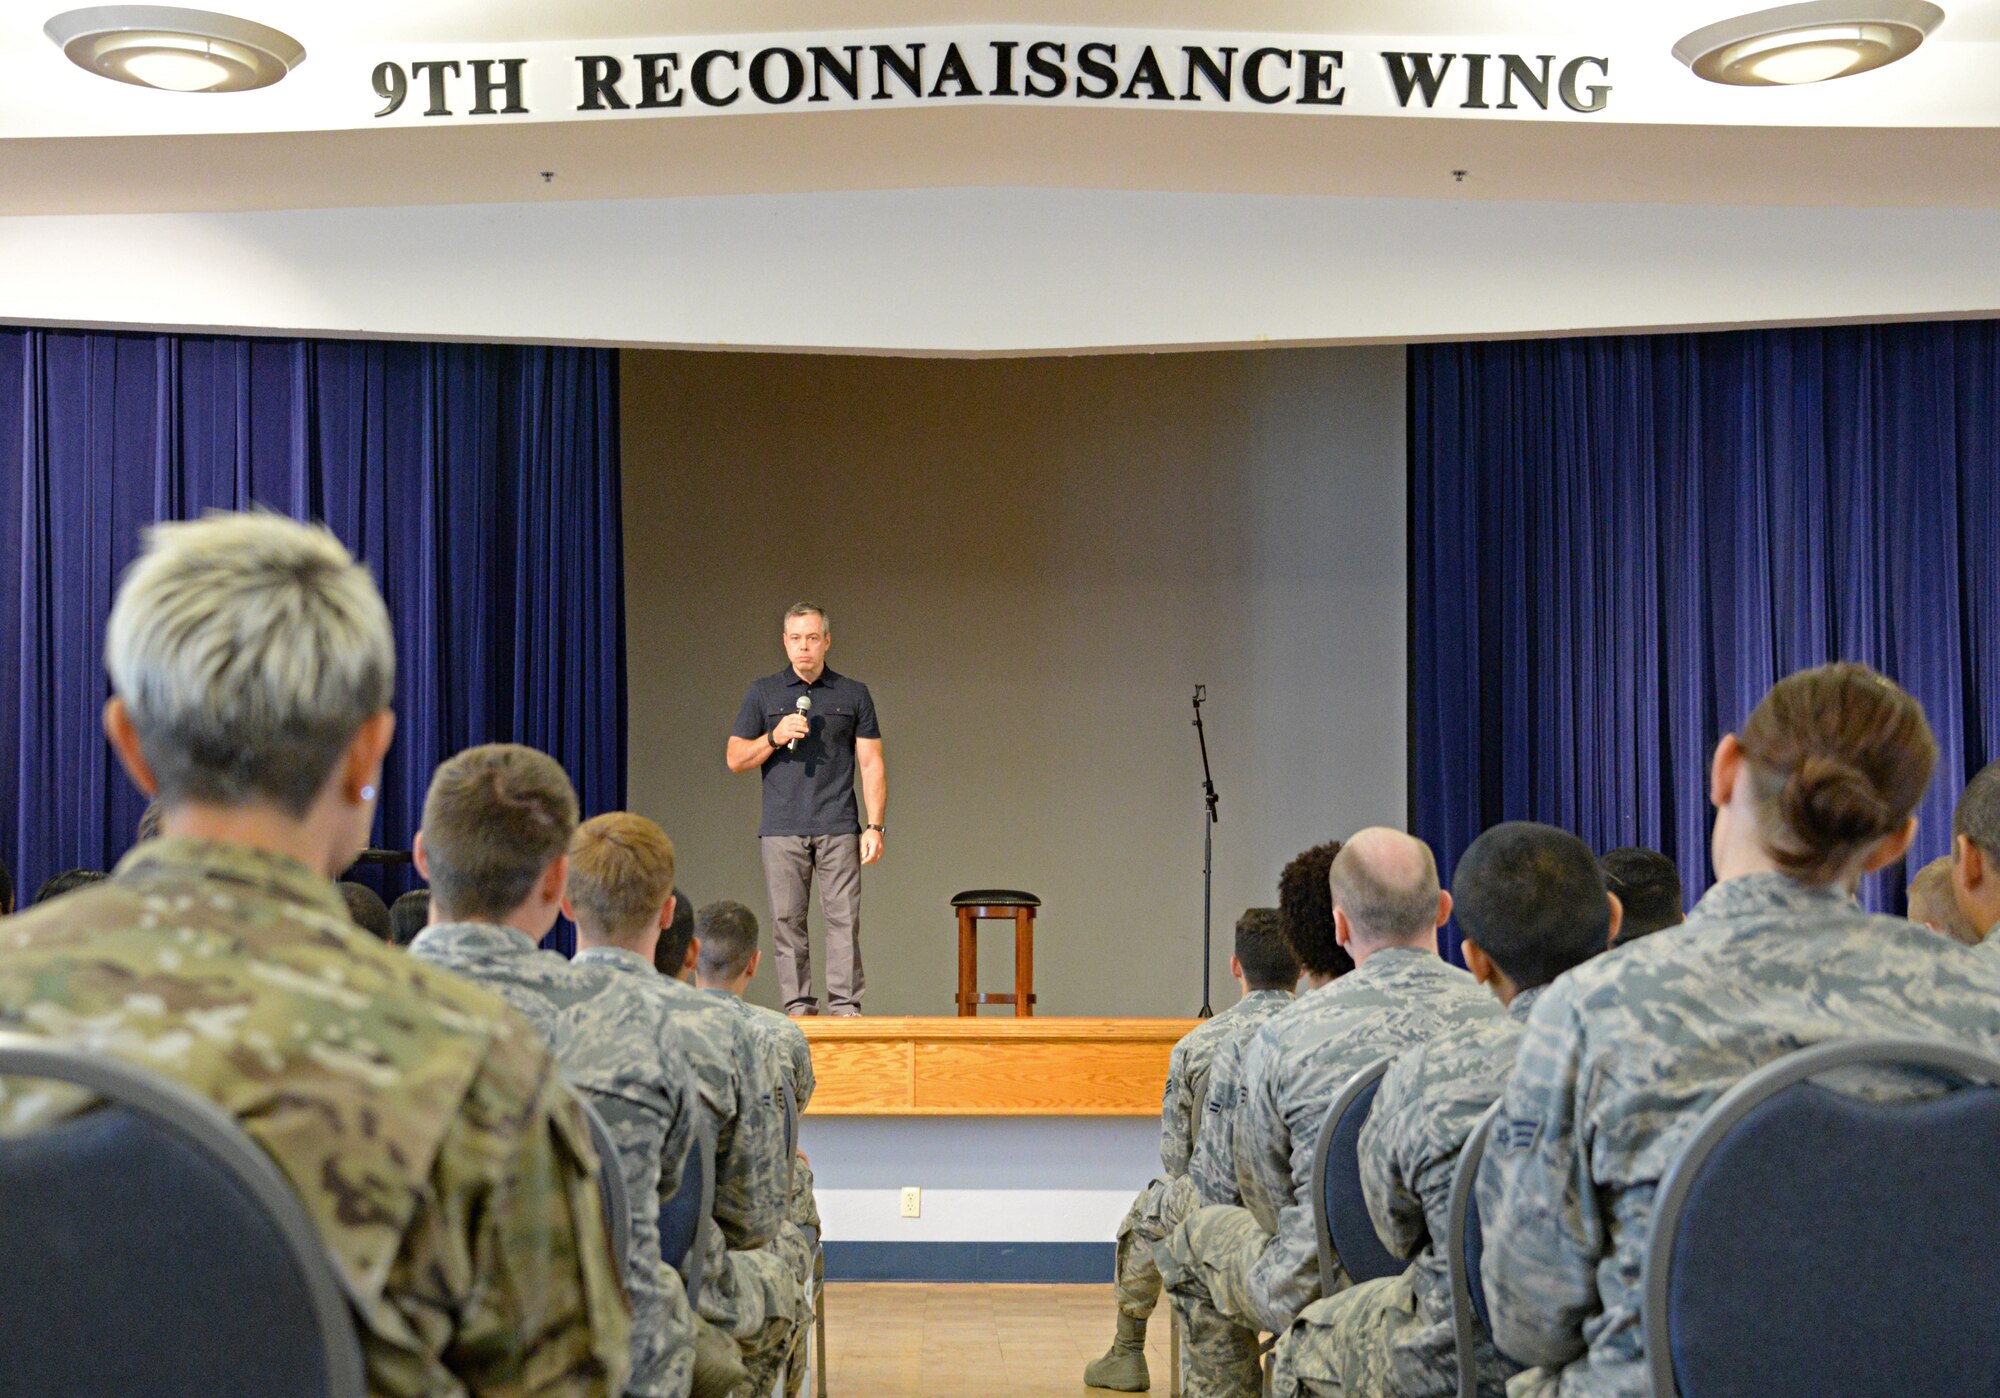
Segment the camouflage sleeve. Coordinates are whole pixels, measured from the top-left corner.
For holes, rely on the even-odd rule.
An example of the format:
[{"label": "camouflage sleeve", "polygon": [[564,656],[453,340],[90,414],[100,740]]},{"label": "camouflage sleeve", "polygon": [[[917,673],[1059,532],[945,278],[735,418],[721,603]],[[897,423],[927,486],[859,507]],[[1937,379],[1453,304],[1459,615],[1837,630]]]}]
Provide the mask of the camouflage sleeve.
[{"label": "camouflage sleeve", "polygon": [[1430,1241],[1421,1188],[1427,1181],[1417,1178],[1426,1171],[1423,1146],[1425,1135],[1420,1086],[1423,1077],[1424,1055],[1420,1049],[1401,1055],[1386,1073],[1358,1142],[1359,1172],[1371,1219],[1383,1243],[1394,1257],[1414,1258]]},{"label": "camouflage sleeve", "polygon": [[1166,1179],[1187,1173],[1193,1146],[1193,1129],[1192,1116],[1195,1106],[1191,1085],[1188,1079],[1187,1056],[1181,1044],[1176,1044],[1171,1054],[1162,1100],[1161,1116],[1160,1157]]},{"label": "camouflage sleeve", "polygon": [[783,1114],[779,1094],[756,1036],[743,1025],[733,1058],[736,1064],[734,1111],[725,1126],[726,1144],[719,1138],[713,1216],[730,1250],[749,1251],[769,1245],[784,1220],[789,1194],[789,1162],[785,1155]]},{"label": "camouflage sleeve", "polygon": [[562,1087],[547,1053],[522,1024],[517,1036],[497,1038],[440,1147],[432,1172],[432,1195],[408,1235],[395,1267],[408,1287],[396,1304],[419,1331],[430,1331],[443,1362],[471,1394],[557,1394],[618,1395],[629,1372],[630,1313],[605,1229],[587,1129],[576,1101]]},{"label": "camouflage sleeve", "polygon": [[1316,1227],[1311,1200],[1312,1163],[1317,1143],[1317,1112],[1310,1123],[1294,1121],[1285,1115],[1275,1057],[1262,1041],[1252,1049],[1245,1067],[1247,1098],[1237,1126],[1237,1153],[1246,1207],[1273,1238],[1252,1265],[1246,1278],[1246,1292],[1262,1328],[1280,1335],[1321,1292]]},{"label": "camouflage sleeve", "polygon": [[1209,1088],[1202,1102],[1202,1125],[1195,1138],[1188,1173],[1203,1204],[1234,1205],[1241,1202],[1236,1180],[1233,1134],[1234,1108],[1237,1100],[1236,1057],[1232,1049],[1240,1050],[1239,1045],[1230,1045],[1215,1056],[1210,1065]]},{"label": "camouflage sleeve", "polygon": [[1534,1004],[1475,1185],[1484,1230],[1483,1282],[1500,1351],[1527,1365],[1557,1366],[1584,1353],[1583,1323],[1601,1308],[1595,1280],[1597,1266],[1608,1248],[1608,1237],[1589,1172],[1590,1133],[1582,1079],[1584,1047],[1580,1023],[1559,981]]},{"label": "camouflage sleeve", "polygon": [[816,1081],[809,1044],[801,1033],[792,1043],[791,1051],[792,1065],[795,1076],[799,1110],[803,1113],[809,1105],[816,1090]]},{"label": "camouflage sleeve", "polygon": [[1279,1083],[1272,1069],[1275,1062],[1269,1041],[1258,1034],[1244,1053],[1238,1079],[1241,1084],[1233,1131],[1237,1189],[1244,1204],[1265,1232],[1278,1232],[1281,1205],[1291,1194],[1292,1167],[1288,1133],[1279,1099]]},{"label": "camouflage sleeve", "polygon": [[664,1202],[678,1191],[689,1152],[693,1147],[702,1109],[690,1074],[683,1072],[662,1087],[673,1099],[674,1107],[669,1116],[665,1138],[662,1142],[659,1187],[659,1199]]}]

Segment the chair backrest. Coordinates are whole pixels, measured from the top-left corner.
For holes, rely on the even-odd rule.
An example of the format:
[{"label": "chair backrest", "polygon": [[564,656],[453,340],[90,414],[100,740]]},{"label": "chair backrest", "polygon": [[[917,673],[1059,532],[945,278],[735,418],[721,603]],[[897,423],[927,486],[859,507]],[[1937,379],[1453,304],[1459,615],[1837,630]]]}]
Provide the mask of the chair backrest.
[{"label": "chair backrest", "polygon": [[714,1146],[704,1126],[697,1126],[680,1173],[680,1183],[675,1194],[661,1204],[658,1219],[662,1258],[681,1275],[690,1301],[698,1296],[702,1283],[707,1236],[711,1227],[715,1180]]},{"label": "chair backrest", "polygon": [[213,1103],[177,1083],[120,1061],[33,1037],[0,1033],[0,1077],[73,1083],[100,1104],[43,1129],[0,1140],[0,1393],[193,1395],[253,1393],[281,1398],[360,1398],[367,1392],[364,1360],[342,1281],[303,1204],[271,1158]]},{"label": "chair backrest", "polygon": [[591,1103],[587,1093],[580,1089],[571,1089],[583,1111],[600,1164],[598,1180],[605,1222],[620,1273],[624,1273],[630,1251],[631,1235],[631,1204],[617,1147],[606,1122]]},{"label": "chair backrest", "polygon": [[1475,1187],[1478,1170],[1501,1103],[1495,1102],[1478,1120],[1463,1147],[1453,1179],[1448,1208],[1448,1236],[1445,1241],[1452,1307],[1459,1398],[1478,1398],[1479,1337],[1490,1334],[1490,1324],[1480,1276],[1483,1240]]},{"label": "chair backrest", "polygon": [[1352,1075],[1330,1107],[1315,1149],[1313,1198],[1322,1295],[1333,1295],[1338,1270],[1357,1283],[1401,1273],[1407,1264],[1389,1254],[1376,1233],[1359,1177],[1358,1140],[1392,1056],[1385,1056]]},{"label": "chair backrest", "polygon": [[[1856,1040],[1805,1048],[1747,1076],[1710,1106],[1658,1189],[1644,1278],[1643,1324],[1657,1398],[1840,1393],[1845,1398],[1988,1398],[2000,1390],[2000,1331],[1992,1324],[1992,1300],[2000,1288],[2000,1059],[1947,1043],[1919,1040]],[[1925,1100],[1871,1101],[1811,1080],[1833,1071],[1902,1068],[1957,1081],[1959,1089]]]}]

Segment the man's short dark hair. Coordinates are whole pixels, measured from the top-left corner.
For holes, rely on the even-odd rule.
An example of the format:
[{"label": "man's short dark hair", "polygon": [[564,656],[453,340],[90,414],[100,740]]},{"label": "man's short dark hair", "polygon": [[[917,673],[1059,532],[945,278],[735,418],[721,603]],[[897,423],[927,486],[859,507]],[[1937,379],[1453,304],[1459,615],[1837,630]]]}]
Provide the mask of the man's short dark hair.
[{"label": "man's short dark hair", "polygon": [[361,883],[350,881],[342,881],[336,885],[347,905],[350,918],[356,926],[385,943],[393,941],[393,927],[389,908],[375,890]]},{"label": "man's short dark hair", "polygon": [[76,889],[105,880],[107,876],[105,872],[86,868],[73,868],[52,876],[40,886],[33,901],[38,905]]},{"label": "man's short dark hair", "polygon": [[680,977],[684,968],[688,948],[696,933],[696,919],[692,901],[676,886],[672,891],[675,902],[675,910],[671,922],[661,933],[656,945],[654,958],[656,969],[662,974],[675,979]]},{"label": "man's short dark hair", "polygon": [[1331,866],[1342,845],[1337,840],[1303,850],[1282,871],[1279,883],[1279,912],[1283,934],[1304,971],[1320,977],[1336,977],[1354,968],[1354,962],[1336,938],[1332,896],[1329,879]]},{"label": "man's short dark hair", "polygon": [[163,816],[163,803],[156,798],[151,800],[142,813],[135,830],[135,843],[142,843],[160,836]]},{"label": "man's short dark hair", "polygon": [[1569,832],[1534,822],[1507,822],[1489,829],[1472,842],[1458,862],[1453,881],[1454,906],[1460,929],[1520,989],[1542,986],[1606,948],[1611,912],[1602,875],[1590,849]]},{"label": "man's short dark hair", "polygon": [[1683,886],[1678,867],[1663,853],[1644,847],[1619,847],[1601,856],[1598,862],[1608,888],[1618,897],[1624,910],[1617,941],[1621,945],[1684,921]]},{"label": "man's short dark hair", "polygon": [[2000,859],[2000,760],[1986,764],[1968,783],[1955,808],[1952,827],[1954,836],[1965,835],[1990,860]]},{"label": "man's short dark hair", "polygon": [[695,918],[695,935],[699,938],[698,971],[702,980],[717,982],[729,981],[741,975],[758,949],[759,925],[754,913],[742,903],[720,899],[701,908]]},{"label": "man's short dark hair", "polygon": [[502,921],[520,907],[555,861],[563,856],[579,821],[575,790],[558,762],[543,752],[519,744],[495,743],[472,747],[444,761],[434,773],[425,799],[420,830],[428,860],[428,877],[434,900],[452,921]]},{"label": "man's short dark hair", "polygon": [[1252,990],[1293,989],[1300,978],[1299,962],[1284,934],[1281,917],[1277,908],[1248,908],[1235,923],[1234,954],[1242,969],[1246,985]]},{"label": "man's short dark hair", "polygon": [[431,896],[428,888],[418,888],[400,895],[388,909],[393,943],[399,946],[408,946],[428,924]]}]

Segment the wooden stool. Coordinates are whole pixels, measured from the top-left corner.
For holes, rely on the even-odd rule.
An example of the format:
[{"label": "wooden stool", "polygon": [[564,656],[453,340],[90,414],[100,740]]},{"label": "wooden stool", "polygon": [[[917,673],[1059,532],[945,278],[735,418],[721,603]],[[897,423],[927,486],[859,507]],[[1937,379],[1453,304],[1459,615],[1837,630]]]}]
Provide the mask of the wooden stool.
[{"label": "wooden stool", "polygon": [[[1033,924],[1040,901],[1037,896],[1022,891],[989,889],[961,892],[950,901],[957,911],[959,934],[959,961],[958,1016],[973,1017],[981,1004],[1013,1005],[1017,1017],[1032,1016],[1036,997],[1033,993]],[[977,991],[977,964],[976,941],[977,922],[984,920],[1012,920],[1015,927],[1015,984],[1013,994],[982,994]]]}]

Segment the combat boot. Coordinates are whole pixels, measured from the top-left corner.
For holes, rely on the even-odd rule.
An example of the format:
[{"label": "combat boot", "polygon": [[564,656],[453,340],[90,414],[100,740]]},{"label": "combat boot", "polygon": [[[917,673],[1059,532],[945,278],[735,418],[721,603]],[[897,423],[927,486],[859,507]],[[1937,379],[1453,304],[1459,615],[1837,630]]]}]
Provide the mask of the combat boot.
[{"label": "combat boot", "polygon": [[1120,1312],[1118,1319],[1117,1335],[1109,1351],[1086,1367],[1084,1379],[1087,1386],[1125,1392],[1144,1392],[1150,1389],[1150,1376],[1145,1356],[1146,1320]]}]

